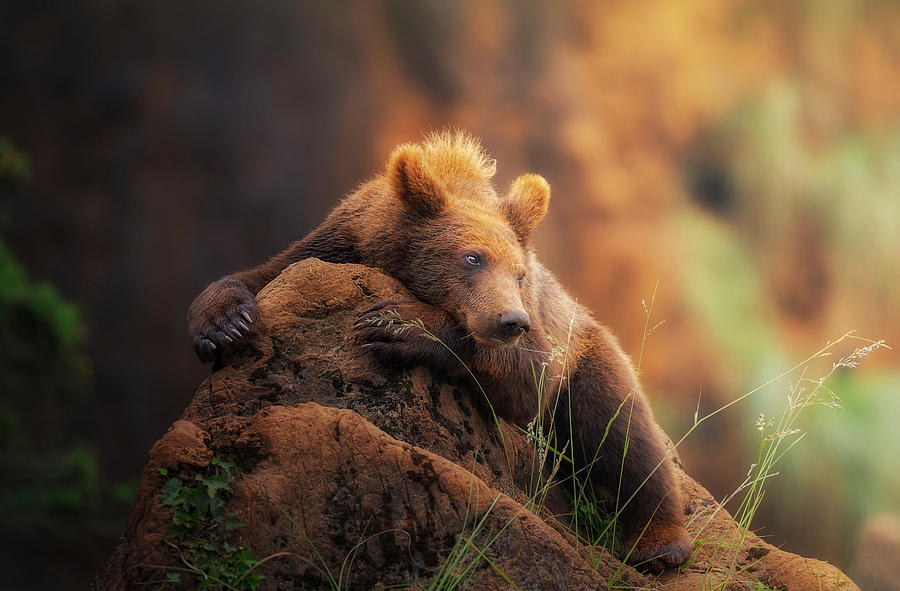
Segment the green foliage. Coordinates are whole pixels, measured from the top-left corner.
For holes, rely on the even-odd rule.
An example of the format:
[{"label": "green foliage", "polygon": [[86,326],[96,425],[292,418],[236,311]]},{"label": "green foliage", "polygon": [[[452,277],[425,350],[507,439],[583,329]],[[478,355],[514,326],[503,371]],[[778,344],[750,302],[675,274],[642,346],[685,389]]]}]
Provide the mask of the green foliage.
[{"label": "green foliage", "polygon": [[139,481],[136,479],[119,481],[112,484],[109,492],[112,499],[124,506],[129,507],[134,503],[135,498]]},{"label": "green foliage", "polygon": [[[770,483],[774,493],[783,502],[770,503],[771,513],[779,522],[800,530],[807,524],[795,508],[801,504],[818,514],[829,515],[834,526],[822,536],[847,556],[854,550],[855,530],[869,515],[885,511],[900,511],[900,472],[892,458],[900,457],[900,439],[897,435],[896,417],[900,416],[900,399],[897,395],[900,377],[896,371],[868,371],[863,373],[846,372],[836,375],[832,388],[840,394],[843,410],[838,413],[819,408],[802,419],[801,427],[808,433],[806,442],[787,457],[781,476]],[[797,490],[828,491],[829,495],[797,496]]]},{"label": "green foliage", "polygon": [[[78,310],[75,306],[63,300],[50,284],[32,282],[4,244],[0,241],[0,390],[0,510],[17,521],[50,526],[58,518],[85,515],[99,506],[104,495],[96,450],[72,436],[67,419],[75,408],[86,403],[91,366],[83,351],[85,333]],[[8,144],[0,138],[0,176],[8,170],[10,157]]]},{"label": "green foliage", "polygon": [[4,415],[10,412],[9,406],[15,406],[21,415],[24,407],[43,406],[50,399],[69,401],[84,396],[91,367],[82,350],[85,333],[78,310],[75,306],[63,300],[51,284],[30,282],[21,266],[0,240],[0,348],[4,353],[0,358],[0,389],[3,393]]},{"label": "green foliage", "polygon": [[836,126],[815,107],[818,96],[800,83],[776,83],[724,120],[709,139],[713,165],[731,188],[734,201],[731,216],[748,252],[755,254],[762,273],[773,257],[803,247],[798,240],[813,242],[841,273],[833,278],[840,293],[852,295],[854,302],[862,295],[875,300],[897,296],[897,284],[892,277],[872,277],[871,269],[894,269],[900,261],[900,240],[896,231],[900,218],[900,129],[886,129],[875,132],[861,132]]},{"label": "green foliage", "polygon": [[678,234],[684,237],[684,244],[694,264],[685,267],[684,294],[692,315],[700,322],[717,347],[730,371],[726,377],[731,380],[729,387],[739,390],[783,371],[788,365],[789,356],[779,344],[779,339],[775,329],[775,313],[766,297],[761,280],[744,245],[726,227],[710,217],[689,213],[673,218]]},{"label": "green foliage", "polygon": [[[163,586],[181,581],[181,571],[195,575],[200,589],[235,590],[255,590],[263,577],[252,570],[260,562],[248,547],[232,544],[233,532],[244,526],[234,513],[225,511],[225,507],[232,494],[232,482],[234,478],[234,464],[214,457],[207,474],[195,474],[192,485],[186,484],[181,478],[172,477],[161,488],[160,497],[164,505],[168,507],[172,515],[172,526],[167,535],[167,539],[178,551],[187,569],[170,570]],[[161,468],[160,473],[164,476],[168,475],[167,470]]]},{"label": "green foliage", "polygon": [[15,491],[12,502],[19,510],[36,514],[50,513],[54,515],[76,514],[87,510],[100,490],[99,463],[96,454],[92,448],[82,445],[78,445],[54,455],[42,466],[43,470],[39,478],[35,478],[27,485]]},{"label": "green foliage", "polygon": [[83,352],[84,330],[77,308],[62,299],[52,285],[32,283],[4,244],[0,242],[0,389],[0,509],[20,520],[48,523],[64,515],[84,514],[97,504],[101,488],[98,460],[95,449],[73,438],[67,418],[75,407],[85,404],[91,366]]},{"label": "green foliage", "polygon": [[7,138],[0,136],[0,183],[14,185],[22,182],[30,175],[30,166],[27,157],[16,149]]},{"label": "green foliage", "polygon": [[[788,368],[792,354],[784,349],[784,330],[799,326],[810,332],[832,324],[841,328],[895,326],[894,302],[900,298],[900,284],[889,270],[900,266],[900,127],[885,126],[878,129],[854,128],[852,122],[834,120],[815,84],[800,79],[774,82],[726,116],[704,137],[685,168],[689,189],[707,211],[689,208],[676,219],[678,235],[683,237],[691,263],[684,266],[687,302],[723,355],[722,389],[740,391]],[[812,409],[798,419],[798,425],[812,439],[789,454],[779,476],[767,484],[779,500],[762,508],[766,521],[779,524],[778,536],[812,535],[831,552],[830,560],[850,554],[855,524],[874,511],[898,509],[896,470],[882,458],[892,457],[900,447],[900,438],[891,423],[900,373],[894,370],[867,371],[861,373],[842,371],[832,377],[845,411],[837,414],[823,408]],[[778,417],[785,402],[783,389],[767,388],[760,392],[758,403],[745,408],[744,423],[751,423],[759,411]],[[809,532],[809,514],[831,514],[830,531]],[[826,491],[811,500],[795,495],[797,489]],[[746,437],[748,453],[758,443]]]},{"label": "green foliage", "polygon": [[[50,283],[33,281],[0,237],[0,512],[4,517],[0,535],[17,541],[7,557],[13,564],[40,548],[53,548],[56,553],[67,553],[77,546],[82,557],[97,552],[83,549],[85,539],[96,540],[98,546],[113,545],[122,529],[135,494],[136,481],[111,482],[103,476],[98,450],[81,436],[85,426],[77,423],[91,412],[91,364],[85,352],[86,331],[78,308],[64,299]],[[7,199],[25,187],[30,173],[28,159],[0,136],[0,229],[8,227]]]},{"label": "green foliage", "polygon": [[605,509],[587,487],[584,494],[580,495],[572,501],[573,514],[577,515],[574,521],[578,529],[575,533],[581,538],[589,541],[591,545],[601,546],[613,552],[623,547],[623,541],[621,537],[621,531],[617,532],[614,526],[614,518]]},{"label": "green foliage", "polygon": [[[452,591],[459,588],[465,588],[468,580],[482,561],[486,563],[509,584],[511,589],[518,590],[518,586],[487,557],[486,553],[518,515],[518,512],[508,521],[491,537],[479,545],[476,538],[490,535],[484,529],[489,517],[500,498],[498,494],[493,500],[488,508],[479,517],[473,520],[470,533],[463,528],[449,554],[439,568],[429,586],[427,591]],[[464,523],[468,523],[472,499],[471,490]]]},{"label": "green foliage", "polygon": [[[24,441],[47,443],[46,447],[59,442],[47,441],[47,432],[61,431],[60,425],[29,425],[34,415],[67,414],[60,406],[83,398],[87,390],[90,367],[87,357],[82,353],[85,331],[77,308],[61,298],[53,286],[44,282],[36,283],[29,281],[26,271],[0,239],[0,349],[3,353],[0,357],[0,452]],[[13,148],[9,141],[0,136],[0,189],[12,189],[28,175],[28,160]]]}]

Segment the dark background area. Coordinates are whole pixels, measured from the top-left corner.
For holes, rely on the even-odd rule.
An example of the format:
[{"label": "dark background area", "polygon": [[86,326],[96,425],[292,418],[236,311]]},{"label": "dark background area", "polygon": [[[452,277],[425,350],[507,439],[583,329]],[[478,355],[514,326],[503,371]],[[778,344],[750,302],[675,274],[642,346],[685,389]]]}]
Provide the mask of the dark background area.
[{"label": "dark background area", "polygon": [[[41,475],[67,465],[86,482],[75,504],[35,503],[0,527],[0,559],[15,588],[85,587],[116,544],[129,510],[129,493],[151,445],[178,415],[207,371],[190,350],[184,318],[189,302],[210,280],[262,261],[308,231],[354,186],[379,172],[392,146],[448,125],[468,129],[498,158],[498,189],[526,170],[545,175],[553,187],[552,209],[537,238],[542,258],[569,289],[617,332],[633,355],[640,345],[644,300],[659,282],[656,315],[666,323],[651,339],[642,376],[661,421],[676,436],[689,426],[699,388],[709,411],[780,372],[849,329],[895,344],[900,325],[898,265],[900,209],[900,12],[892,2],[760,2],[704,0],[689,3],[623,2],[447,2],[392,0],[344,4],[301,2],[5,2],[0,5],[0,135],[16,153],[28,170],[0,188],[0,238],[34,282],[48,281],[79,311],[80,334],[65,350],[85,380],[70,396],[50,375],[55,359],[39,343],[31,380],[9,388],[3,407],[17,412],[18,443],[5,448],[10,479],[27,463],[33,486],[10,484],[1,506],[14,514],[47,483]],[[899,509],[895,473],[883,464],[900,446],[888,419],[897,416],[898,359],[891,351],[878,353],[857,377],[842,377],[846,415],[812,415],[809,434],[755,523],[777,544],[845,566],[851,561],[855,531],[870,513]],[[782,389],[694,433],[682,451],[690,472],[720,498],[740,484],[755,450],[753,417],[785,393]],[[39,399],[32,392],[44,377],[50,381]],[[828,490],[807,501],[796,491]],[[62,461],[62,449],[88,454]]]}]

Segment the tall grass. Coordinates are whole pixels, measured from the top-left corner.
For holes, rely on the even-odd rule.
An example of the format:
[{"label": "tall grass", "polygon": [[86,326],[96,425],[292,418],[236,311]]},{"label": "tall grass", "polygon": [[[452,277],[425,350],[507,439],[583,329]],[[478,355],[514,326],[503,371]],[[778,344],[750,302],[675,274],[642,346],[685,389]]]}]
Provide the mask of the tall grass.
[{"label": "tall grass", "polygon": [[[777,475],[776,464],[805,436],[797,423],[803,411],[815,406],[840,409],[839,397],[827,385],[837,370],[854,368],[875,350],[889,347],[882,341],[872,341],[848,332],[789,369],[718,408],[701,416],[699,398],[692,424],[630,496],[622,499],[620,470],[612,512],[605,512],[590,484],[590,474],[613,422],[621,416],[626,422],[626,441],[621,453],[622,466],[627,459],[631,418],[637,388],[629,392],[607,423],[601,443],[592,460],[583,466],[575,466],[572,441],[558,441],[554,426],[557,412],[566,412],[571,431],[572,408],[558,409],[557,403],[564,388],[568,388],[571,367],[568,353],[574,320],[572,316],[566,343],[553,343],[550,351],[530,351],[543,355],[545,359],[531,371],[540,411],[522,432],[533,447],[531,467],[526,484],[527,501],[522,508],[541,515],[548,494],[553,487],[564,486],[570,495],[572,510],[568,524],[564,524],[578,547],[583,547],[595,571],[608,554],[620,555],[625,562],[635,547],[622,548],[618,518],[656,471],[697,428],[766,388],[784,380],[789,380],[787,402],[778,418],[760,414],[755,424],[760,440],[756,459],[743,482],[708,514],[696,513],[687,524],[694,532],[692,543],[695,548],[714,547],[704,573],[704,589],[723,589],[743,572],[740,559],[755,516],[765,496],[768,481]],[[481,561],[485,561],[515,589],[515,585],[485,553],[513,520],[502,526],[484,546],[480,547],[473,541],[483,530],[488,515],[496,504],[496,497],[487,512],[474,522],[469,533],[461,532],[449,555],[438,571],[429,589],[456,589]],[[397,325],[397,330],[417,329],[422,337],[441,343],[463,365],[490,407],[494,423],[502,435],[501,424],[490,403],[489,395],[463,360],[419,321],[403,319],[395,312],[387,311],[383,320]],[[725,505],[735,499],[741,499],[723,538],[716,540],[703,539],[703,532]],[[642,301],[645,316],[640,349],[635,366],[639,377],[647,340],[662,323],[651,321],[656,297],[655,289],[649,303]],[[833,355],[847,342],[858,344],[850,353],[833,362],[828,370],[816,378],[809,377],[813,362]],[[623,575],[623,561],[607,581],[614,588]],[[562,466],[569,475],[564,478],[556,478]],[[507,463],[512,478],[512,469],[507,451]],[[463,523],[468,521],[468,505]],[[696,525],[705,516],[707,522]]]},{"label": "tall grass", "polygon": [[[713,554],[709,561],[710,567],[706,574],[707,579],[712,575],[712,566],[723,552],[725,557],[726,576],[718,587],[724,588],[739,571],[739,555],[744,546],[755,515],[763,500],[769,479],[778,475],[774,468],[787,453],[804,438],[805,432],[797,426],[802,413],[815,406],[821,406],[834,410],[841,409],[840,398],[826,385],[839,369],[853,369],[874,351],[882,347],[890,349],[883,341],[871,341],[848,332],[836,341],[829,343],[821,350],[775,380],[786,378],[790,379],[786,403],[779,417],[768,417],[762,412],[755,421],[755,428],[761,434],[756,461],[751,465],[745,480],[728,498],[716,507],[715,514],[729,501],[739,496],[741,500],[726,531],[726,539],[715,540]],[[808,377],[812,363],[818,359],[831,356],[839,344],[846,340],[862,343],[850,353],[833,362],[828,370],[816,378]],[[698,530],[694,537],[695,543],[700,537],[704,529],[712,520],[713,514]],[[739,400],[759,390],[758,388],[743,396]]]}]

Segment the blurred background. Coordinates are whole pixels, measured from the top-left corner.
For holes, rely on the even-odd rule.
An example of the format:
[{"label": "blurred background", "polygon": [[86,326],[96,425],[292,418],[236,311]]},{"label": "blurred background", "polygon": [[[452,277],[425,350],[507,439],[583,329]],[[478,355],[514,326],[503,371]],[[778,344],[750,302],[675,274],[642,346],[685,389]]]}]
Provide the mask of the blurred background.
[{"label": "blurred background", "polygon": [[[392,146],[448,125],[468,129],[498,160],[498,189],[526,170],[546,175],[554,189],[549,215],[538,231],[537,250],[571,293],[615,330],[635,358],[641,346],[644,310],[657,285],[653,317],[664,322],[648,339],[640,371],[658,418],[676,440],[691,427],[700,391],[700,413],[709,412],[776,376],[852,328],[866,337],[900,345],[900,7],[891,0],[500,1],[386,0],[356,3],[197,1],[179,2],[86,0],[77,3],[0,2],[0,567],[10,588],[87,588],[122,534],[145,453],[181,411],[209,369],[196,361],[186,333],[185,312],[192,298],[212,279],[260,262],[312,228],[358,183],[380,172]],[[808,434],[780,463],[753,526],[773,544],[852,569],[859,532],[874,515],[900,511],[900,363],[897,352],[881,349],[854,371],[840,371],[830,385],[845,409],[810,408],[801,421]],[[690,473],[720,499],[741,484],[760,446],[755,417],[778,415],[786,403],[789,381],[762,390],[695,430],[680,449]]]}]

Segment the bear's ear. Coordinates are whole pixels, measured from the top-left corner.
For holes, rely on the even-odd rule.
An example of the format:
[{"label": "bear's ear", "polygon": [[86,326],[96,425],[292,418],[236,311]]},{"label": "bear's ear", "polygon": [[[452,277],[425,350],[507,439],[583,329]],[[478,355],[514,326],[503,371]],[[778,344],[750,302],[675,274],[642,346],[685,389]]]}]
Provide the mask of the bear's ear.
[{"label": "bear's ear", "polygon": [[420,147],[414,144],[402,144],[393,150],[387,165],[387,176],[394,194],[404,203],[413,210],[424,215],[435,215],[445,206],[446,198],[439,182],[428,173],[424,165],[424,152]]},{"label": "bear's ear", "polygon": [[550,195],[550,187],[548,183],[542,176],[534,174],[526,174],[519,177],[514,181],[508,194],[501,202],[501,210],[522,243],[526,244],[531,233],[540,221],[547,213]]}]

